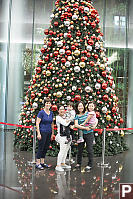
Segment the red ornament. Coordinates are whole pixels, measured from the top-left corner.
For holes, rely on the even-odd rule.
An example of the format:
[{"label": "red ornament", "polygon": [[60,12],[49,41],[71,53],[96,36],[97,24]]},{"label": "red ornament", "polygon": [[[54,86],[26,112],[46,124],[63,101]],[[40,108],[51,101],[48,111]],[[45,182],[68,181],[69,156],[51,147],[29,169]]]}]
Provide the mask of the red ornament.
[{"label": "red ornament", "polygon": [[46,49],[42,47],[41,50],[42,54],[43,53],[47,50]]},{"label": "red ornament", "polygon": [[50,58],[46,56],[44,59],[46,61],[50,60],[48,59]]},{"label": "red ornament", "polygon": [[96,27],[96,23],[93,21],[91,24],[91,25],[94,29]]},{"label": "red ornament", "polygon": [[68,56],[71,55],[71,51],[69,50],[67,50],[66,53]]},{"label": "red ornament", "polygon": [[43,64],[43,60],[39,60],[38,62],[38,66],[39,64],[40,66]]},{"label": "red ornament", "polygon": [[105,89],[107,88],[107,84],[106,83],[102,83],[102,88]]},{"label": "red ornament", "polygon": [[72,45],[71,48],[73,50],[77,49],[76,48],[75,45]]},{"label": "red ornament", "polygon": [[114,106],[112,109],[113,114],[114,113],[116,112],[116,108]]},{"label": "red ornament", "polygon": [[93,66],[95,65],[94,61],[90,61],[90,65]]},{"label": "red ornament", "polygon": [[55,26],[58,26],[58,22],[56,20],[54,23]]},{"label": "red ornament", "polygon": [[106,77],[106,71],[103,71],[102,74],[103,77]]},{"label": "red ornament", "polygon": [[120,118],[120,123],[124,123],[124,122],[123,118]]},{"label": "red ornament", "polygon": [[109,96],[105,94],[103,97],[103,100],[106,101],[107,101],[109,97],[107,97]]},{"label": "red ornament", "polygon": [[61,60],[62,63],[65,63],[66,61],[65,57],[64,59],[63,57]]},{"label": "red ornament", "polygon": [[81,57],[81,61],[84,62],[86,59],[86,57]]},{"label": "red ornament", "polygon": [[98,59],[98,55],[96,54],[94,54],[94,58],[97,59]]},{"label": "red ornament", "polygon": [[57,111],[57,105],[52,105],[52,111]]},{"label": "red ornament", "polygon": [[45,87],[44,86],[43,92],[46,94],[49,92],[49,89]]},{"label": "red ornament", "polygon": [[93,45],[94,43],[95,42],[91,39],[89,39],[88,42],[89,45]]},{"label": "red ornament", "polygon": [[59,53],[60,52],[56,51],[54,52],[54,56],[57,56]]},{"label": "red ornament", "polygon": [[36,70],[37,73],[41,73],[41,67],[37,67]]},{"label": "red ornament", "polygon": [[45,35],[48,35],[49,34],[49,30],[47,29],[45,29],[44,32]]},{"label": "red ornament", "polygon": [[96,117],[99,118],[100,116],[100,112],[97,111],[96,113]]},{"label": "red ornament", "polygon": [[91,53],[89,52],[85,55],[87,55],[87,57],[91,57]]},{"label": "red ornament", "polygon": [[75,99],[76,101],[80,101],[81,100],[81,96],[79,95],[75,95]]},{"label": "red ornament", "polygon": [[34,99],[35,98],[35,94],[33,93],[31,93],[31,98]]}]

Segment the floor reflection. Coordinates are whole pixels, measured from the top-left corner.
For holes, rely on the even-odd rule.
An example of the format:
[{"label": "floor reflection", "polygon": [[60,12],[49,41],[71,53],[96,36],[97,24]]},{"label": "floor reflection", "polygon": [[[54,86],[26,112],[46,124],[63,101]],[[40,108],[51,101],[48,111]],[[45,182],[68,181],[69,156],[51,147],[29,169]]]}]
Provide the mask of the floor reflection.
[{"label": "floor reflection", "polygon": [[[130,150],[126,152],[116,156],[110,157],[105,157],[105,163],[109,164],[108,168],[99,167],[97,163],[101,162],[101,158],[94,158],[94,168],[90,171],[86,172],[85,167],[87,162],[87,158],[83,158],[83,164],[80,170],[75,169],[76,160],[72,166],[72,170],[66,170],[63,173],[55,171],[56,159],[55,157],[46,157],[46,163],[53,165],[48,169],[41,170],[37,170],[34,165],[31,164],[32,157],[32,153],[28,152],[11,152],[6,155],[6,161],[0,161],[0,198],[5,199],[9,198],[12,199],[38,199],[42,198],[51,199],[98,199],[119,199],[119,183],[128,182],[128,180],[133,183],[132,165],[133,161],[132,152],[133,152],[131,147]],[[129,144],[132,144],[133,137],[130,136]]]}]

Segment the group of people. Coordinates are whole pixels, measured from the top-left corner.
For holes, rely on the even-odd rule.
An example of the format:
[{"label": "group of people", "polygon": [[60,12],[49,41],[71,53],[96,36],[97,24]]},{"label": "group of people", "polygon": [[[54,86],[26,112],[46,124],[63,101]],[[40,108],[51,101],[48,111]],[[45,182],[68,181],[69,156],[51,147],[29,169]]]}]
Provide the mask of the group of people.
[{"label": "group of people", "polygon": [[[85,143],[86,143],[86,147],[88,154],[88,163],[86,166],[86,170],[90,170],[93,166],[93,144],[94,138],[93,129],[95,129],[98,123],[95,112],[95,105],[93,101],[88,102],[88,103],[85,107],[84,102],[80,101],[76,103],[75,108],[72,102],[69,102],[66,111],[64,106],[62,105],[58,106],[58,115],[56,116],[57,134],[55,137],[56,142],[58,142],[60,146],[60,148],[57,159],[57,166],[54,168],[58,171],[64,171],[64,169],[71,169],[71,166],[66,164],[66,158],[72,142],[77,142],[78,144],[77,161],[76,168],[80,168],[82,163],[82,155]],[[51,105],[51,101],[48,97],[44,101],[44,109],[39,112],[37,116],[36,125],[37,129],[38,147],[37,155],[36,168],[40,169],[44,169],[44,167],[48,168],[50,166],[45,163],[45,157],[50,144],[50,140],[53,140],[54,130],[53,113],[54,112],[50,111]],[[77,141],[75,139],[74,132],[74,128],[78,128],[78,135],[79,137]]]}]

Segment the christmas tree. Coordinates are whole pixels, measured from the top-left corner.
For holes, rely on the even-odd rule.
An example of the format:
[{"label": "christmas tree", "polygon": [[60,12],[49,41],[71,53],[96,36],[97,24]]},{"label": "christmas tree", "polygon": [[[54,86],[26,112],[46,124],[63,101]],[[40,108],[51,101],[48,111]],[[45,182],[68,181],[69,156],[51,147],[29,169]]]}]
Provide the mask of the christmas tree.
[{"label": "christmas tree", "polygon": [[[37,64],[35,69],[35,73],[32,77],[31,84],[28,91],[27,91],[19,122],[24,125],[28,126],[30,125],[35,126],[35,121],[38,113],[43,107],[43,101],[45,97],[50,97],[52,101],[52,110],[56,116],[57,114],[57,104],[61,104],[65,105],[70,101],[75,103],[81,100],[85,102],[94,100],[96,104],[96,114],[99,122],[98,125],[98,129],[120,127],[123,122],[124,122],[120,115],[118,105],[118,98],[115,93],[115,86],[112,75],[112,68],[107,63],[108,59],[105,54],[105,49],[103,45],[103,35],[100,29],[99,22],[100,22],[98,13],[89,0],[57,0],[55,3],[55,8],[51,17],[51,24],[49,29],[44,30],[45,35],[43,48],[41,48],[40,59]],[[108,132],[106,135],[106,155],[113,155],[122,152],[126,149],[124,138],[124,134],[118,131],[116,132]],[[32,145],[33,133],[31,129],[18,128],[15,132],[15,145],[22,150],[32,150]],[[102,146],[102,135],[101,131],[95,132],[96,145],[93,147],[96,155],[101,155]],[[58,152],[58,145],[54,140],[51,144],[48,155],[56,156]],[[74,156],[76,153],[76,145],[72,152]],[[55,135],[57,129],[55,125]],[[86,149],[83,154],[86,155]]]}]

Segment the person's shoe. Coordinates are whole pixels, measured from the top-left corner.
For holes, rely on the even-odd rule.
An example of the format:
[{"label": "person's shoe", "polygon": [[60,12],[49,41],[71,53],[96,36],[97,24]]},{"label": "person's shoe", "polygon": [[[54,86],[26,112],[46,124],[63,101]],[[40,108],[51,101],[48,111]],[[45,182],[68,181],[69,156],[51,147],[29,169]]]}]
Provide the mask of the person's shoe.
[{"label": "person's shoe", "polygon": [[81,166],[80,164],[76,164],[75,167],[76,168],[78,169],[82,167]]},{"label": "person's shoe", "polygon": [[42,163],[44,164],[42,164],[40,165],[44,168],[50,168],[52,166]]},{"label": "person's shoe", "polygon": [[65,165],[61,165],[62,168],[67,169],[71,169],[71,166],[69,165],[63,164]]},{"label": "person's shoe", "polygon": [[66,142],[64,143],[67,144],[70,142],[71,142],[71,138],[68,138]]},{"label": "person's shoe", "polygon": [[37,165],[36,164],[36,168],[42,170],[44,169],[41,164]]},{"label": "person's shoe", "polygon": [[89,166],[86,166],[85,169],[87,171],[91,170],[93,168]]},{"label": "person's shoe", "polygon": [[77,143],[81,143],[85,141],[83,140],[85,139],[81,138],[77,140]]},{"label": "person's shoe", "polygon": [[57,171],[63,172],[65,170],[60,166],[56,166],[55,169]]}]

